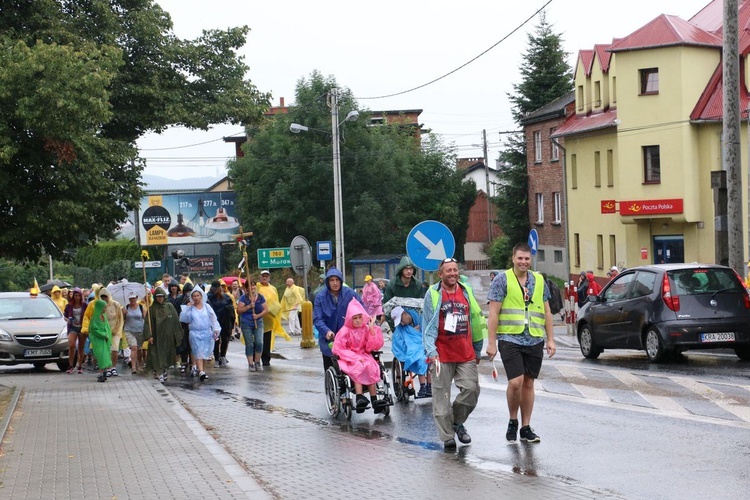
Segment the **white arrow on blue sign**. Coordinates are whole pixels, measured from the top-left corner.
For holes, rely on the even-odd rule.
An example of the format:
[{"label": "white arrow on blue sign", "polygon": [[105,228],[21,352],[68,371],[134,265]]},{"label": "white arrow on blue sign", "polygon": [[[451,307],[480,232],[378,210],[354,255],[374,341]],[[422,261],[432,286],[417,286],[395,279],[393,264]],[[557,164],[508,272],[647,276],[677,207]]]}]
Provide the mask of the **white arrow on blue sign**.
[{"label": "white arrow on blue sign", "polygon": [[528,244],[531,250],[531,255],[536,255],[538,250],[539,242],[539,238],[538,233],[535,229],[531,229],[529,235],[528,240]]},{"label": "white arrow on blue sign", "polygon": [[454,255],[455,251],[455,239],[448,227],[438,221],[426,220],[414,226],[407,237],[406,244],[406,248],[407,254],[415,266],[426,271],[436,271],[443,260]]}]

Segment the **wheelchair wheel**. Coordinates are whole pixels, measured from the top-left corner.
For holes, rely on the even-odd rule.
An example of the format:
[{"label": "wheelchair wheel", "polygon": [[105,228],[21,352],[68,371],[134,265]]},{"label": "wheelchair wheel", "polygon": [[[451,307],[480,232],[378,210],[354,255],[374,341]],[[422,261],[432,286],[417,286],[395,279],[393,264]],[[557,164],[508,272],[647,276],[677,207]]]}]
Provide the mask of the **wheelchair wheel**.
[{"label": "wheelchair wheel", "polygon": [[352,414],[352,406],[351,402],[347,402],[343,404],[343,408],[346,419],[347,420],[351,420]]},{"label": "wheelchair wheel", "polygon": [[409,400],[405,397],[404,390],[404,378],[403,363],[394,357],[392,364],[392,376],[393,388],[395,396],[397,401],[405,401]]},{"label": "wheelchair wheel", "polygon": [[331,416],[336,417],[338,416],[341,410],[340,390],[338,376],[332,366],[326,371],[325,378],[325,385],[326,401],[328,412]]},{"label": "wheelchair wheel", "polygon": [[390,413],[390,405],[388,405],[383,407],[382,413],[384,417],[388,417]]}]

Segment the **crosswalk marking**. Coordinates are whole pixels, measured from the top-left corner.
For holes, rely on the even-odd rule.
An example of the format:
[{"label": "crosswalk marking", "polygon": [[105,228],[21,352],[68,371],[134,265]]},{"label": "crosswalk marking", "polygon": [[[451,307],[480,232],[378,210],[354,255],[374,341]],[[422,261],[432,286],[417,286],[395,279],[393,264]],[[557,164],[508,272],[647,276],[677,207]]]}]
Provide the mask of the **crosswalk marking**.
[{"label": "crosswalk marking", "polygon": [[604,390],[580,383],[576,383],[575,381],[585,382],[587,378],[578,368],[567,365],[557,365],[556,367],[558,370],[572,386],[586,398],[589,399],[601,401],[611,401],[611,399]]},{"label": "crosswalk marking", "polygon": [[685,414],[690,413],[673,399],[669,397],[655,395],[648,384],[640,378],[630,373],[613,370],[609,373],[634,391],[655,408],[664,411],[681,414]]},{"label": "crosswalk marking", "polygon": [[745,406],[737,401],[710,387],[700,382],[690,379],[679,377],[669,377],[673,382],[710,401],[727,412],[732,414],[745,421],[750,423],[750,407]]}]

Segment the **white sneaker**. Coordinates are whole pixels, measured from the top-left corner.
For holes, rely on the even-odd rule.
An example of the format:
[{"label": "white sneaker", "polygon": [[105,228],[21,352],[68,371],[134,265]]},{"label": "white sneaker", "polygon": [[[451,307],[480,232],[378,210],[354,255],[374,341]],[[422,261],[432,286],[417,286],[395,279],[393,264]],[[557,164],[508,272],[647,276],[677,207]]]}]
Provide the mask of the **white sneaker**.
[{"label": "white sneaker", "polygon": [[199,377],[201,381],[208,379],[208,375],[203,371],[202,370],[199,374]]},{"label": "white sneaker", "polygon": [[226,357],[221,357],[220,359],[222,364],[225,366],[229,364],[229,363]]},{"label": "white sneaker", "polygon": [[256,368],[254,364],[249,364],[248,368],[250,372],[252,372],[256,371]]},{"label": "white sneaker", "polygon": [[255,362],[254,367],[255,365],[255,371],[262,372],[264,371],[263,365],[259,362]]}]

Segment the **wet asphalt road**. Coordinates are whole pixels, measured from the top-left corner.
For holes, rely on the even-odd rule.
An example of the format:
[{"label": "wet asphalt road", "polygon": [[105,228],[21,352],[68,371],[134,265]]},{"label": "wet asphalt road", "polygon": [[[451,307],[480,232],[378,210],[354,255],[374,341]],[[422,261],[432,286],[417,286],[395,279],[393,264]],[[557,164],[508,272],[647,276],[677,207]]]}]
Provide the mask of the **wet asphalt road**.
[{"label": "wet asphalt road", "polygon": [[[489,362],[480,364],[482,391],[478,406],[466,424],[474,442],[459,453],[455,462],[446,462],[432,419],[429,399],[395,404],[389,417],[376,416],[370,411],[351,419],[328,417],[323,394],[323,375],[321,359],[272,360],[272,368],[263,373],[248,373],[239,343],[230,344],[230,367],[212,370],[209,382],[202,384],[175,376],[166,383],[172,392],[190,406],[191,394],[237,407],[238,414],[249,409],[290,418],[313,431],[317,428],[333,429],[365,441],[377,440],[382,446],[418,451],[422,467],[437,461],[443,466],[467,467],[487,473],[549,478],[561,483],[593,488],[598,494],[629,498],[738,498],[746,496],[750,455],[747,445],[750,440],[750,365],[727,353],[689,353],[682,360],[664,365],[648,364],[643,353],[622,351],[612,354],[606,353],[597,361],[584,360],[574,348],[561,348],[557,356],[543,367],[532,424],[542,439],[541,445],[507,444],[504,438],[507,417],[504,383],[491,381]],[[387,481],[405,481],[412,473],[404,466],[401,477],[390,477]],[[213,433],[229,438],[233,429],[213,427]],[[190,409],[200,419],[206,405]],[[232,439],[227,439],[226,447],[241,446]]]}]

